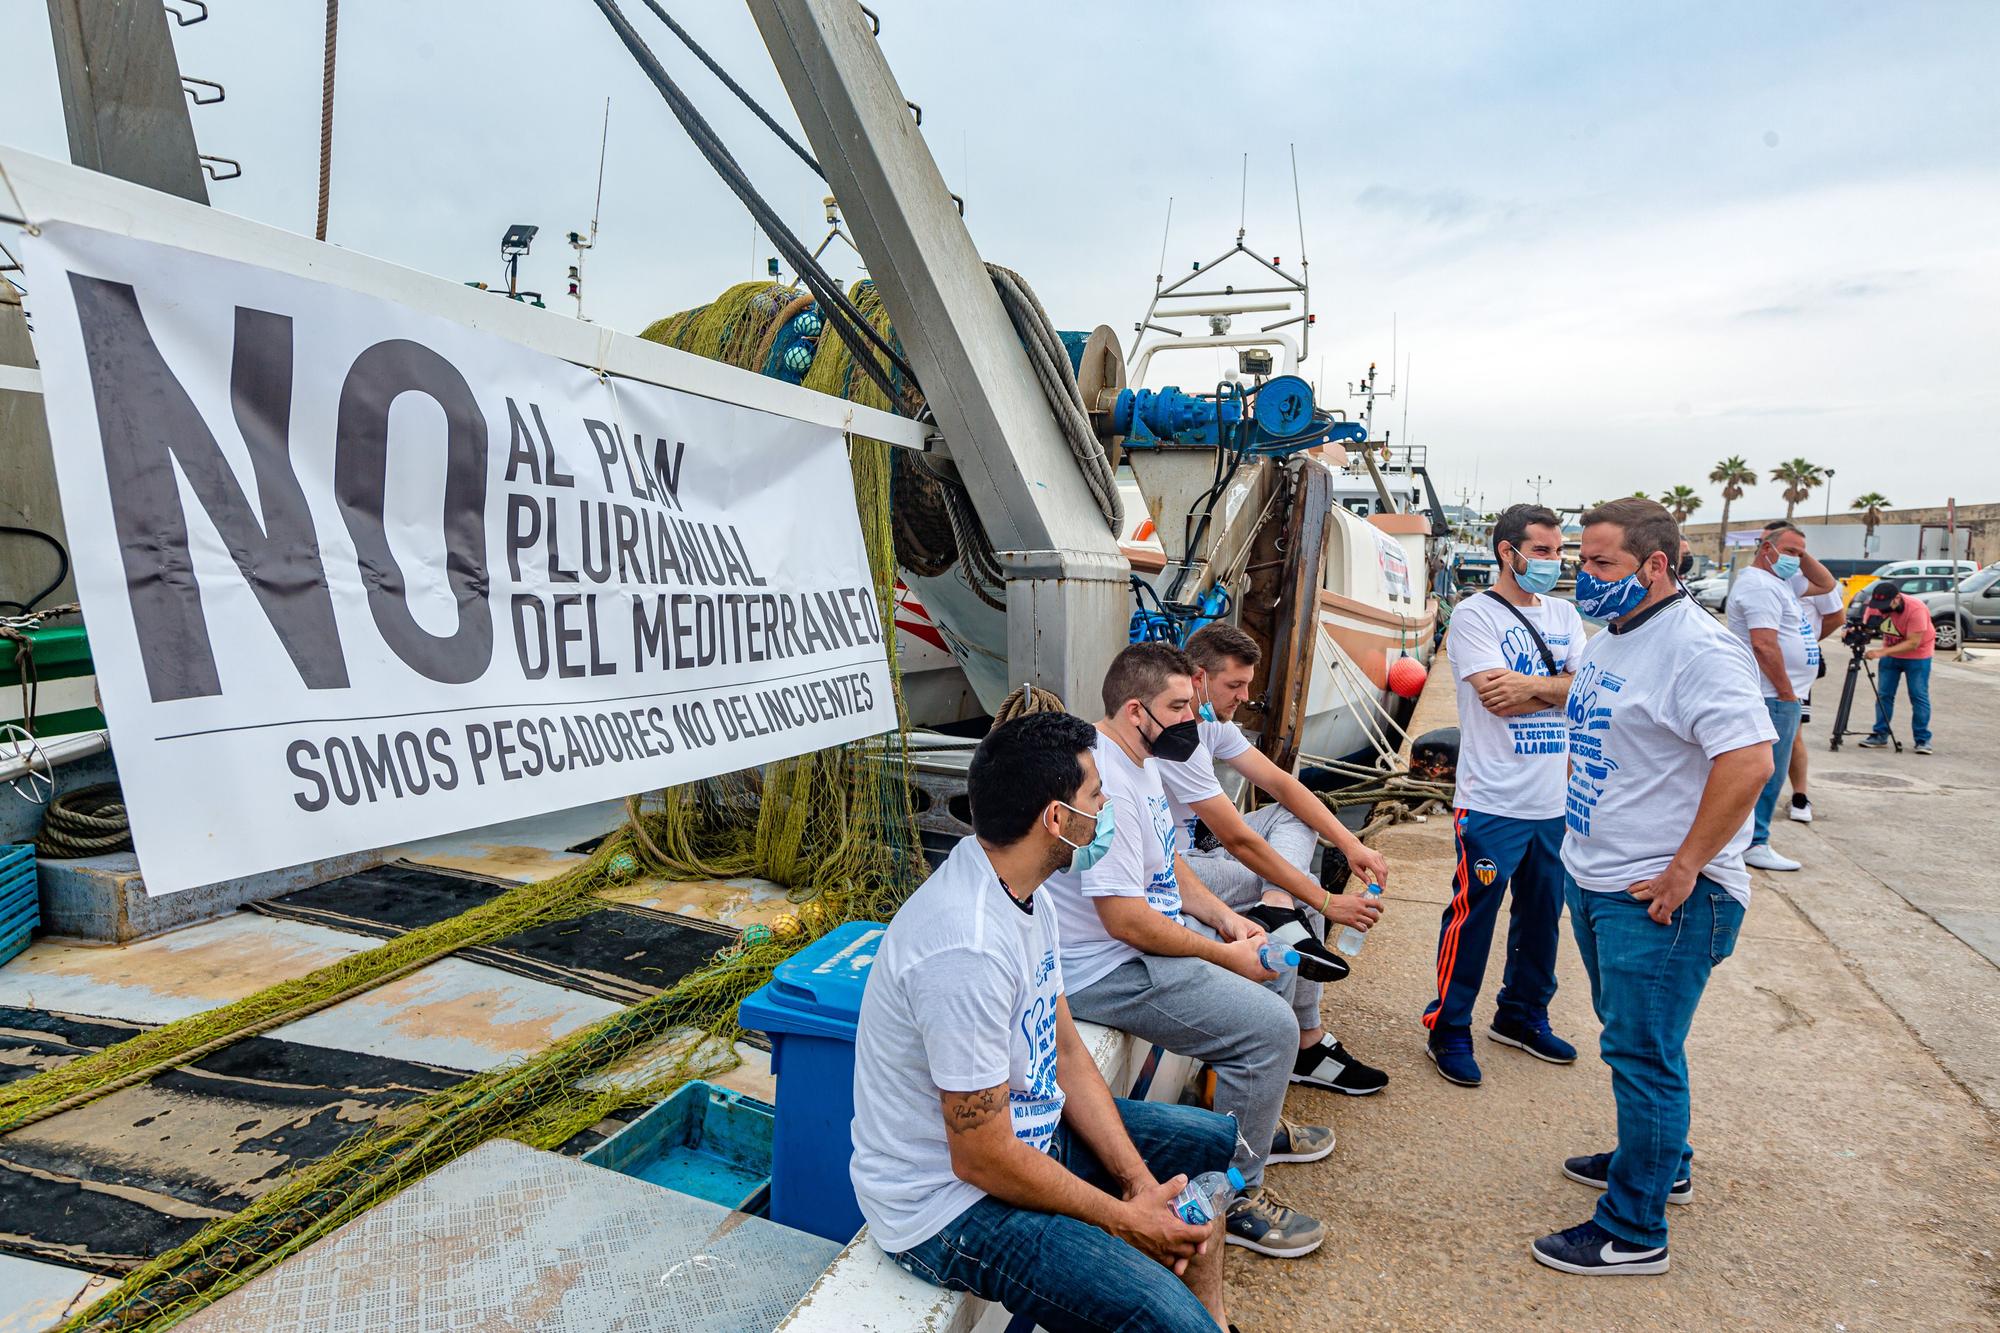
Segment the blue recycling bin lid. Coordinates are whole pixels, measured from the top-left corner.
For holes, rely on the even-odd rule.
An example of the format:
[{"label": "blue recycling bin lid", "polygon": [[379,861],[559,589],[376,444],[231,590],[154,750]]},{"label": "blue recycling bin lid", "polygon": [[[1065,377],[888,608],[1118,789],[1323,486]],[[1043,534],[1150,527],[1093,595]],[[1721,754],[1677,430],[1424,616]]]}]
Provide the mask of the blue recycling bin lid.
[{"label": "blue recycling bin lid", "polygon": [[773,980],[745,999],[738,1012],[743,1027],[763,1032],[854,1039],[863,992],[886,926],[876,922],[852,922],[840,927],[805,948],[775,969]]}]

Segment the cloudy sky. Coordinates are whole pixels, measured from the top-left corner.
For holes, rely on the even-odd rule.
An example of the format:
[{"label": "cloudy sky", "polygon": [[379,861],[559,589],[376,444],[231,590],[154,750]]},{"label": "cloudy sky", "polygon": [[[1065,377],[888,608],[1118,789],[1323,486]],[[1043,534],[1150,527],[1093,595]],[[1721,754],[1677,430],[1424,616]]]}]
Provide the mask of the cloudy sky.
[{"label": "cloudy sky", "polygon": [[[1719,457],[1739,452],[1763,470],[1797,455],[1834,469],[1833,506],[1878,489],[1898,504],[2000,501],[2000,6],[1991,3],[1451,4],[950,3],[876,0],[887,54],[985,255],[1026,274],[1062,327],[1131,326],[1149,296],[1171,195],[1170,274],[1229,246],[1238,220],[1240,155],[1247,151],[1250,243],[1291,263],[1298,246],[1286,146],[1296,144],[1319,325],[1307,371],[1333,389],[1390,355],[1392,318],[1408,365],[1409,438],[1427,446],[1442,490],[1494,507],[1533,494],[1567,504],[1687,482],[1718,503],[1704,476]],[[588,0],[349,0],[342,14],[331,240],[441,276],[498,279],[497,237],[517,220],[544,228],[523,277],[546,291],[562,291],[566,230],[588,223],[604,97],[613,102],[601,241],[587,268],[591,314],[630,331],[760,271],[771,249],[691,147]],[[203,150],[243,160],[244,178],[212,189],[216,206],[309,234],[315,211],[322,7],[318,0],[212,0],[212,20],[174,33],[182,70],[227,84],[227,102],[193,112]],[[745,113],[637,3],[628,10],[775,206],[816,241],[823,186]],[[0,0],[0,142],[67,156],[42,2]],[[745,8],[732,0],[671,0],[676,17],[788,124],[790,110]]]}]

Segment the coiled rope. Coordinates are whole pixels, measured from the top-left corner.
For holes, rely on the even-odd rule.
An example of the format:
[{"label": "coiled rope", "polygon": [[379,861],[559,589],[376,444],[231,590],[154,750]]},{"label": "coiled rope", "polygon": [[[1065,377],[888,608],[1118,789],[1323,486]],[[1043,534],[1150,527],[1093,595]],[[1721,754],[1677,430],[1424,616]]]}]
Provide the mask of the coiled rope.
[{"label": "coiled rope", "polygon": [[986,264],[1003,305],[1028,352],[1044,394],[1096,502],[1115,536],[1123,532],[1123,506],[1106,450],[1091,425],[1066,347],[1041,303],[1019,274],[999,264]]},{"label": "coiled rope", "polygon": [[37,855],[61,860],[131,850],[133,845],[126,807],[118,783],[103,783],[60,794],[51,801],[35,843]]}]

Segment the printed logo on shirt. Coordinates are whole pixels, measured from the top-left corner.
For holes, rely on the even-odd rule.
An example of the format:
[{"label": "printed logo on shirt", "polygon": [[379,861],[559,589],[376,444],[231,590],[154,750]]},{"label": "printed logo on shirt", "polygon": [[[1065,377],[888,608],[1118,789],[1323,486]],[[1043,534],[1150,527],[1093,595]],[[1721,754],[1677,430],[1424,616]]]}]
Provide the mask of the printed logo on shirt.
[{"label": "printed logo on shirt", "polygon": [[1817,613],[1808,608],[1801,615],[1799,622],[1800,636],[1805,646],[1806,656],[1805,665],[1809,668],[1817,669],[1822,659],[1817,633],[1819,619]]},{"label": "printed logo on shirt", "polygon": [[1177,923],[1181,921],[1182,900],[1174,867],[1177,843],[1175,822],[1172,817],[1168,801],[1163,797],[1148,794],[1146,799],[1154,830],[1162,849],[1163,868],[1152,876],[1145,891],[1148,904]]},{"label": "printed logo on shirt", "polygon": [[1490,886],[1497,876],[1497,866],[1491,859],[1481,858],[1473,866],[1474,873],[1483,886]]},{"label": "printed logo on shirt", "polygon": [[[1047,1151],[1061,1114],[1064,1096],[1057,1079],[1057,1012],[1054,998],[1038,994],[1020,1017],[1020,1030],[1027,1045],[1027,1088],[1009,1090],[1009,1104],[1012,1130],[1018,1139],[1039,1151]],[[1055,967],[1055,955],[1048,951],[1035,971],[1038,978],[1047,976]]]},{"label": "printed logo on shirt", "polygon": [[[1551,674],[1527,627],[1516,624],[1504,634],[1501,641],[1501,651],[1508,663],[1508,669],[1518,674],[1534,676],[1547,676]],[[1567,631],[1544,632],[1544,640],[1549,648],[1551,657],[1560,663],[1566,656],[1571,637]]]},{"label": "printed logo on shirt", "polygon": [[1590,835],[1592,817],[1611,774],[1619,767],[1604,753],[1603,744],[1611,722],[1613,697],[1622,691],[1626,679],[1589,663],[1578,673],[1568,697],[1566,710],[1569,732],[1570,769],[1565,818],[1568,829],[1585,838]]}]

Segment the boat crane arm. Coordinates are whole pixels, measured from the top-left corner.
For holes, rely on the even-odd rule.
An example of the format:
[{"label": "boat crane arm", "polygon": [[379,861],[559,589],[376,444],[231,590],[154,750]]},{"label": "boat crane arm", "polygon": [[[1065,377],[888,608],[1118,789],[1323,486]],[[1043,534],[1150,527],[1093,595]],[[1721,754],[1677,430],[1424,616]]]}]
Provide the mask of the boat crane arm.
[{"label": "boat crane arm", "polygon": [[749,0],[749,9],[924,391],[952,461],[1006,573],[1008,679],[1037,682],[1073,703],[1094,697],[1111,659],[1127,641],[1129,567],[1092,496],[1031,364],[862,11],[852,0]]}]

